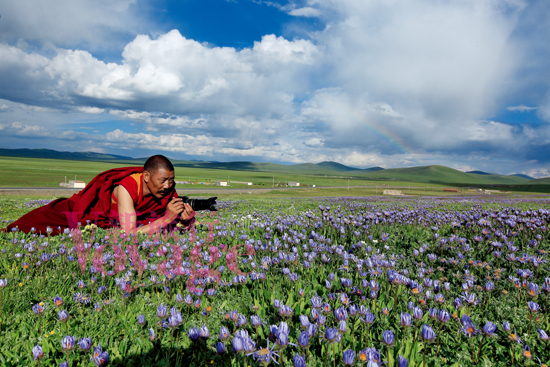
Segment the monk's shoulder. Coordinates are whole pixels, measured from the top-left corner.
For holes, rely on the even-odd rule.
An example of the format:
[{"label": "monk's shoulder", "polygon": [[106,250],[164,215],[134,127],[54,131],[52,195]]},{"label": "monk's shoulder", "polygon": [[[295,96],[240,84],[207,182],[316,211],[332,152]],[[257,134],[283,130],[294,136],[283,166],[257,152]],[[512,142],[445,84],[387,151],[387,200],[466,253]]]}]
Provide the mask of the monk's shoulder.
[{"label": "monk's shoulder", "polygon": [[126,189],[132,198],[134,202],[138,201],[142,183],[142,173],[134,173],[124,178],[116,184],[122,186]]}]

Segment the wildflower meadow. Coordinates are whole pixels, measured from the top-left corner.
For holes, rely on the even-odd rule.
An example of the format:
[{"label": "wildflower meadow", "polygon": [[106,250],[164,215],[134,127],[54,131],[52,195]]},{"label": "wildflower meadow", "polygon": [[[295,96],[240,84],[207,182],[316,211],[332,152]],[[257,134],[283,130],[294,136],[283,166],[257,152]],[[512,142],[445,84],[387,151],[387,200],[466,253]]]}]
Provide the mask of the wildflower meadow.
[{"label": "wildflower meadow", "polygon": [[[188,231],[127,234],[117,229],[103,230],[88,222],[59,236],[14,231],[0,234],[0,366],[104,366],[108,365],[181,366],[343,366],[347,365],[384,366],[541,366],[550,363],[548,300],[550,294],[549,243],[550,200],[542,197],[461,197],[259,199],[219,202],[217,213],[197,212],[197,225]],[[0,199],[0,219],[3,225],[47,201]]]}]

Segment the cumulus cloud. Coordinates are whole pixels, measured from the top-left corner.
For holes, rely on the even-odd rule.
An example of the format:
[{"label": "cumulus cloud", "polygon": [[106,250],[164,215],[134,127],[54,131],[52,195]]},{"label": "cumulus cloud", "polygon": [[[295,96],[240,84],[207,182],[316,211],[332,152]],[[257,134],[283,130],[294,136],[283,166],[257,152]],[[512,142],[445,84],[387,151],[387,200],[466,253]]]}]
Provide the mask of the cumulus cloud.
[{"label": "cumulus cloud", "polygon": [[24,47],[29,45],[25,41],[36,41],[63,47],[76,47],[84,44],[94,49],[124,46],[120,44],[130,35],[138,31],[144,31],[149,23],[146,18],[139,16],[135,11],[135,0],[44,0],[39,2],[31,0],[19,0],[14,2],[3,2],[2,7],[2,15],[0,25],[0,41],[5,42],[19,41],[19,45]]},{"label": "cumulus cloud", "polygon": [[[537,159],[541,165],[550,161],[550,131],[546,126],[513,125],[493,118],[501,108],[521,112],[537,109],[537,114],[550,121],[550,102],[535,103],[510,99],[508,87],[516,82],[531,51],[523,46],[518,31],[527,2],[479,0],[434,2],[427,0],[411,2],[395,0],[310,0],[277,7],[295,17],[318,17],[327,23],[326,28],[310,34],[310,39],[295,39],[266,35],[249,48],[213,47],[182,36],[177,30],[155,36],[139,34],[124,46],[120,61],[108,63],[73,42],[58,26],[45,36],[57,45],[40,54],[24,41],[0,44],[0,98],[20,103],[19,115],[0,106],[0,122],[7,133],[22,136],[33,129],[22,126],[38,126],[23,114],[24,106],[31,106],[24,113],[49,115],[53,109],[100,121],[110,118],[135,124],[137,130],[130,131],[115,125],[108,133],[81,135],[59,126],[57,131],[70,131],[62,139],[88,139],[104,149],[111,147],[137,149],[142,146],[219,160],[244,157],[291,162],[334,160],[361,167],[446,163],[458,167],[473,167],[472,161],[497,160],[503,165],[514,166],[500,157],[513,155],[516,161]],[[132,0],[110,1],[111,13],[128,15],[122,21],[125,30],[136,29],[131,16]],[[83,28],[99,34],[112,22],[112,16],[93,24],[83,23]],[[78,0],[72,6],[86,10],[90,3]],[[14,28],[26,39],[21,23]]]},{"label": "cumulus cloud", "polygon": [[100,114],[106,111],[104,109],[96,107],[85,106],[82,106],[77,108],[77,110],[78,110],[85,113],[92,114]]},{"label": "cumulus cloud", "polygon": [[30,138],[51,137],[53,132],[43,127],[36,125],[31,126],[22,124],[21,122],[14,122],[10,124],[0,124],[0,132],[5,136],[14,136]]}]

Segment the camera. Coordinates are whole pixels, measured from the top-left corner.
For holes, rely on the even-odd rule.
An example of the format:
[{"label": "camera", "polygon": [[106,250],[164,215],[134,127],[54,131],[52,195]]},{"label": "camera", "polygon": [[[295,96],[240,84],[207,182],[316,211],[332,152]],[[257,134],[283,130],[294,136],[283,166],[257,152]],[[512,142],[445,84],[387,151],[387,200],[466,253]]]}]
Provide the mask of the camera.
[{"label": "camera", "polygon": [[213,197],[206,199],[191,199],[186,196],[184,196],[180,198],[182,198],[183,202],[189,204],[195,212],[196,211],[206,210],[213,211],[217,211],[216,205],[217,205],[216,201],[217,197]]}]

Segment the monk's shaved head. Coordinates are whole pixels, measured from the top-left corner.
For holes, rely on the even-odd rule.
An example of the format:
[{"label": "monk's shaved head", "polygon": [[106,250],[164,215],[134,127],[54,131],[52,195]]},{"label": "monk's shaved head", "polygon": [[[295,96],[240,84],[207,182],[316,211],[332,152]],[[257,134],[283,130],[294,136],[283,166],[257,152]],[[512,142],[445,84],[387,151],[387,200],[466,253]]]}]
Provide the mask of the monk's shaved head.
[{"label": "monk's shaved head", "polygon": [[160,169],[164,169],[170,172],[174,172],[174,167],[168,158],[162,155],[154,155],[149,158],[145,163],[143,169],[148,172],[152,175]]}]

